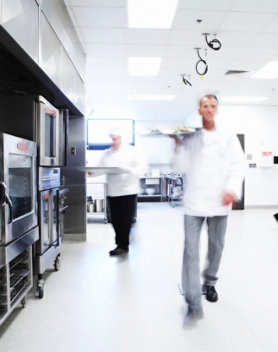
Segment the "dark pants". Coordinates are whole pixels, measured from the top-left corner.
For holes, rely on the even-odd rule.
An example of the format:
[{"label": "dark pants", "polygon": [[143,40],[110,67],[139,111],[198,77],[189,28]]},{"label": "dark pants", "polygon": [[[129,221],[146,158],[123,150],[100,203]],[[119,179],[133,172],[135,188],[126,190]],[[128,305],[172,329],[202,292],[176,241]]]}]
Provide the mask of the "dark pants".
[{"label": "dark pants", "polygon": [[128,248],[129,244],[129,238],[130,230],[133,220],[136,208],[137,196],[136,194],[134,195],[130,195],[114,197],[108,197],[111,216],[111,222],[116,234],[115,242],[119,246],[123,248]]}]

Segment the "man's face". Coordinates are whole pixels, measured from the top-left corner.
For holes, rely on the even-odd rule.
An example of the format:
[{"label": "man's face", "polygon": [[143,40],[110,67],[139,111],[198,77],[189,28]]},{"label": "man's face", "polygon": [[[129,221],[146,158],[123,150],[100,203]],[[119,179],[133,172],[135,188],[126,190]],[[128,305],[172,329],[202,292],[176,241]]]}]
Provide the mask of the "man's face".
[{"label": "man's face", "polygon": [[112,134],[110,135],[112,136],[110,136],[112,140],[112,145],[111,145],[113,149],[118,149],[120,147],[122,140],[121,136],[116,135]]},{"label": "man's face", "polygon": [[212,97],[213,98],[208,98],[206,97],[202,99],[200,104],[199,113],[203,118],[203,122],[208,123],[210,123],[214,121],[214,117],[217,112],[218,107],[216,99]]}]

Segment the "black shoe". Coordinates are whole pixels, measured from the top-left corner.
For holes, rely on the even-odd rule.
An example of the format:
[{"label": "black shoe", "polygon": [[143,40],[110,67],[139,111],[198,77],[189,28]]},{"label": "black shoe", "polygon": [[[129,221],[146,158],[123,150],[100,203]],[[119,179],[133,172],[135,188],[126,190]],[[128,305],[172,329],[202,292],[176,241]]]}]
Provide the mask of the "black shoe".
[{"label": "black shoe", "polygon": [[218,295],[217,291],[216,291],[214,286],[205,285],[205,283],[202,287],[202,293],[206,295],[206,299],[211,302],[215,302],[218,301]]},{"label": "black shoe", "polygon": [[127,248],[123,248],[119,246],[118,246],[113,250],[112,250],[109,252],[110,256],[122,255],[123,254],[128,253],[129,249]]}]

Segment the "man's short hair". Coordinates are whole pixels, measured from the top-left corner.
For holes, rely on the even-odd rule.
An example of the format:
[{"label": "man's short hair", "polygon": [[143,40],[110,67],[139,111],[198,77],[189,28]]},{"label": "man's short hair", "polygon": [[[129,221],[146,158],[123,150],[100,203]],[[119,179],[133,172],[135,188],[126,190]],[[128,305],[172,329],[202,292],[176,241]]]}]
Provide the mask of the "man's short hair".
[{"label": "man's short hair", "polygon": [[201,104],[203,100],[203,99],[207,98],[208,99],[215,99],[218,105],[218,97],[217,99],[216,95],[212,94],[207,94],[205,95],[201,98],[199,102],[199,106],[201,106]]}]

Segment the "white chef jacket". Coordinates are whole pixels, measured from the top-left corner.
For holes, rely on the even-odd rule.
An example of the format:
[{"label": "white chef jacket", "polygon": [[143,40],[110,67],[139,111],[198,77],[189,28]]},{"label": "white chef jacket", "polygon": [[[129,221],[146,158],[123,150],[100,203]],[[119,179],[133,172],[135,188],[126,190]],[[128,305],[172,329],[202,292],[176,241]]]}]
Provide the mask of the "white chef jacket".
[{"label": "white chef jacket", "polygon": [[126,169],[126,173],[122,173],[117,175],[107,175],[107,179],[108,183],[107,190],[108,196],[118,196],[131,195],[138,194],[139,190],[139,177],[145,173],[146,169],[146,165],[143,159],[136,150],[133,146],[122,143],[118,149],[114,149],[111,147],[105,151],[100,161],[98,166],[107,167],[118,167]]},{"label": "white chef jacket", "polygon": [[226,206],[222,205],[222,196],[225,191],[230,191],[234,193],[239,201],[242,195],[242,183],[244,178],[245,164],[245,158],[237,136],[217,126],[212,130],[203,129],[191,135],[185,137],[182,144],[178,149],[174,158],[174,171],[186,174],[186,183],[184,195],[184,200],[185,214],[193,216],[202,216],[206,217],[227,215],[232,207],[232,204]]}]

